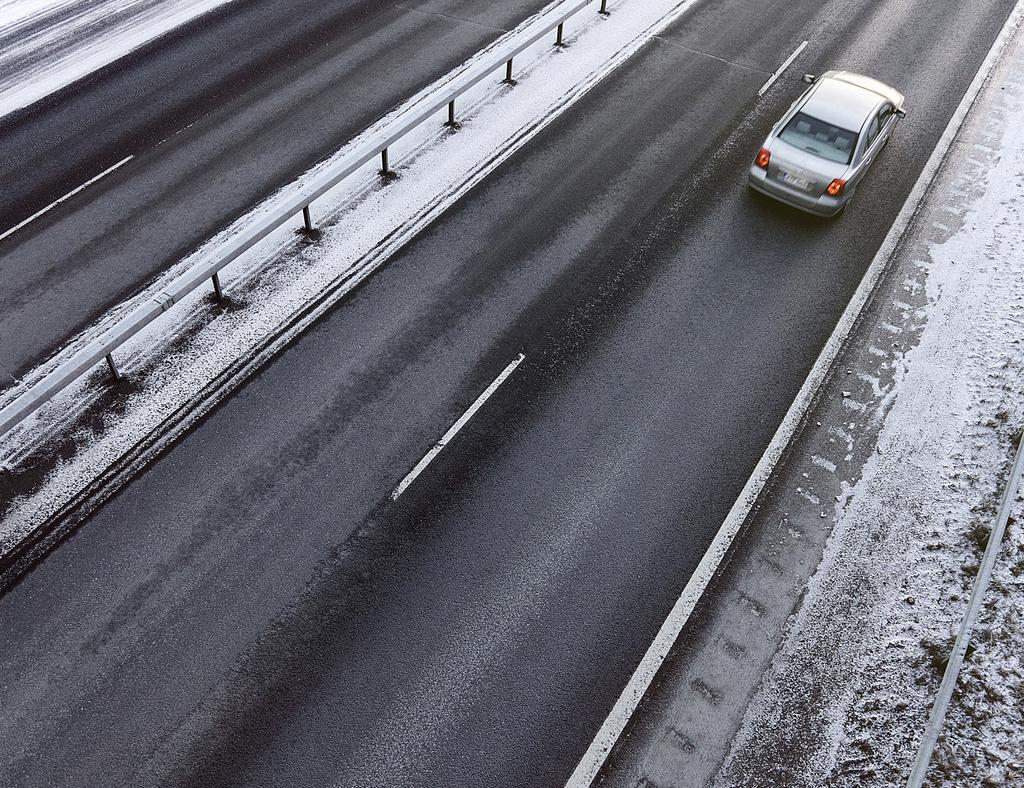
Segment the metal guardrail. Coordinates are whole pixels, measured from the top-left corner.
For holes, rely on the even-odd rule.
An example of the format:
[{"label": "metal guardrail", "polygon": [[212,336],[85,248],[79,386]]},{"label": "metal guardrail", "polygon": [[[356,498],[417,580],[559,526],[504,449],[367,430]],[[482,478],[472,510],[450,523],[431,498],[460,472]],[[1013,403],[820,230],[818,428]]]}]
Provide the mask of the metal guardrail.
[{"label": "metal guardrail", "polygon": [[933,708],[907,783],[908,788],[922,788],[934,749],[967,652],[974,627],[981,612],[983,599],[991,579],[992,571],[1002,543],[1004,534],[1024,471],[1024,439],[1020,439],[1011,472],[1002,496],[994,527],[990,533],[981,564],[973,586],[970,599],[946,666]]},{"label": "metal guardrail", "polygon": [[[97,364],[106,360],[114,379],[120,376],[112,353],[205,281],[211,280],[218,300],[222,297],[219,271],[301,212],[306,232],[313,232],[309,205],[379,155],[381,162],[381,175],[386,179],[394,176],[389,167],[387,148],[430,117],[448,107],[448,125],[455,126],[455,100],[499,69],[505,67],[505,83],[516,84],[512,77],[514,57],[556,30],[555,46],[563,47],[564,22],[597,0],[568,0],[540,17],[511,39],[496,46],[490,57],[459,74],[450,81],[394,118],[319,176],[304,190],[284,197],[271,213],[227,241],[211,259],[193,266],[56,367],[0,410],[0,438]],[[599,14],[608,15],[607,0],[601,0]]]}]

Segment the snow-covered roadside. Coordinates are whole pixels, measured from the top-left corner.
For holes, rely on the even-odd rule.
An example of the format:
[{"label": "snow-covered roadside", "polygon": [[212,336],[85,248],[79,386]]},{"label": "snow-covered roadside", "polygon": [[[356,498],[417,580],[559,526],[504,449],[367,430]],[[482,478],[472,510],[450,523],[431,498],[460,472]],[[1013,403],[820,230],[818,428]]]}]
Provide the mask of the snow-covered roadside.
[{"label": "snow-covered roadside", "polygon": [[[966,603],[1024,420],[1024,37],[1019,30],[952,152],[911,239],[900,252],[910,264],[890,307],[919,335],[915,348],[896,356],[891,365],[892,384],[878,383],[872,403],[849,403],[859,419],[884,418],[874,454],[835,505],[836,523],[823,559],[783,645],[745,717],[743,728],[716,784],[767,784],[746,779],[801,727],[800,713],[811,702],[822,725],[800,731],[802,753],[789,765],[788,785],[904,785]],[[1021,496],[1004,540],[982,616],[932,763],[930,785],[1024,785],[1024,532]],[[901,326],[881,320],[867,352],[885,358],[890,350],[880,337],[900,338]]]},{"label": "snow-covered roadside", "polygon": [[[231,307],[211,310],[207,293],[197,291],[117,352],[132,387],[111,410],[93,407],[111,394],[101,370],[73,385],[0,441],[0,458],[16,481],[52,463],[42,477],[17,493],[0,514],[0,555],[56,513],[160,425],[243,363],[252,364],[264,359],[386,261],[388,257],[690,7],[695,0],[630,0],[609,19],[596,15],[596,2],[568,22],[570,49],[555,50],[548,39],[516,59],[518,87],[500,85],[501,73],[459,102],[459,118],[463,126],[455,135],[429,122],[391,148],[391,162],[401,177],[383,187],[372,166],[311,206],[323,236],[313,245],[295,237],[294,228],[283,228],[224,270],[221,277],[231,298]],[[216,245],[271,209],[276,195],[166,274],[165,279],[202,260]],[[300,188],[334,159],[306,173],[288,189]],[[131,307],[131,302],[112,312],[96,329]],[[60,443],[70,431],[77,444],[69,448]],[[148,297],[162,285],[158,282],[139,298]],[[360,142],[359,137],[337,155]]]},{"label": "snow-covered roadside", "polygon": [[0,117],[30,104],[115,61],[148,42],[232,0],[0,0]]},{"label": "snow-covered roadside", "polygon": [[[905,532],[905,548],[892,558],[908,568],[876,639],[868,650],[865,672],[837,756],[840,773],[858,766],[862,774],[872,770],[870,759],[861,765],[864,741],[885,742],[893,750],[874,765],[873,785],[902,784],[903,764],[911,760],[973,582],[1024,421],[1024,43],[1019,35],[994,101],[985,109],[993,116],[982,137],[961,153],[979,165],[977,175],[986,172],[984,192],[967,211],[960,230],[931,245],[927,293],[932,305],[920,346],[914,350],[880,443],[881,454],[858,494],[892,502],[890,528]],[[930,783],[951,786],[1024,782],[1024,533],[1019,495],[1014,520],[1004,540],[974,642],[975,652],[967,660],[933,760]],[[854,504],[848,515],[855,524],[861,508]]]}]

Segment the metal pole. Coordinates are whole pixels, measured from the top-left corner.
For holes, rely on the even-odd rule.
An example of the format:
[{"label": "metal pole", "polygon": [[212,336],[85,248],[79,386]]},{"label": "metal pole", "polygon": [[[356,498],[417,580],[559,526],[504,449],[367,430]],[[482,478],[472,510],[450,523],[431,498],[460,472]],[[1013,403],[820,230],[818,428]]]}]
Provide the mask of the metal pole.
[{"label": "metal pole", "polygon": [[503,82],[510,85],[515,85],[516,81],[512,78],[513,63],[512,59],[509,59],[506,64],[506,73],[505,78]]},{"label": "metal pole", "polygon": [[448,109],[448,119],[444,126],[451,128],[457,128],[458,125],[455,119],[455,101],[454,99],[449,102]]},{"label": "metal pole", "polygon": [[111,374],[115,380],[120,380],[121,376],[113,358],[112,354],[106,354],[106,360]]},{"label": "metal pole", "polygon": [[381,159],[382,165],[381,174],[386,177],[390,172],[389,168],[388,155],[388,148],[386,147],[381,150]]},{"label": "metal pole", "polygon": [[610,12],[607,9],[607,0],[601,0],[601,5],[598,13],[603,16],[609,16]]},{"label": "metal pole", "polygon": [[941,731],[946,712],[953,695],[961,667],[966,657],[973,629],[982,610],[983,601],[1000,548],[1021,480],[1024,475],[1024,441],[1018,446],[1008,481],[1005,486],[996,517],[996,521],[991,531],[963,618],[954,643],[953,650],[947,662],[934,705],[907,782],[908,788],[921,788],[924,784],[931,757]]},{"label": "metal pole", "polygon": [[311,221],[311,217],[308,205],[303,207],[303,216],[305,227],[306,233],[313,233],[313,227]]},{"label": "metal pole", "polygon": [[219,273],[215,273],[211,276],[213,284],[216,298],[219,302],[223,300],[223,294],[221,284],[219,278]]},{"label": "metal pole", "polygon": [[566,45],[563,41],[563,32],[564,22],[558,25],[557,29],[557,33],[555,45],[557,47],[565,47]]}]

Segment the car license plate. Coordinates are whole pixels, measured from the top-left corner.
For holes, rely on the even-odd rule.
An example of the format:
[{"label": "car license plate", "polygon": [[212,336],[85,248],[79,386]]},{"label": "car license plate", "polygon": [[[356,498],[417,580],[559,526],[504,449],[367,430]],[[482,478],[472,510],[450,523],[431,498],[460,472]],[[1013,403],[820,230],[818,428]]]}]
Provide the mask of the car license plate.
[{"label": "car license plate", "polygon": [[780,170],[780,178],[786,183],[802,190],[809,190],[811,185],[809,180],[802,178]]}]

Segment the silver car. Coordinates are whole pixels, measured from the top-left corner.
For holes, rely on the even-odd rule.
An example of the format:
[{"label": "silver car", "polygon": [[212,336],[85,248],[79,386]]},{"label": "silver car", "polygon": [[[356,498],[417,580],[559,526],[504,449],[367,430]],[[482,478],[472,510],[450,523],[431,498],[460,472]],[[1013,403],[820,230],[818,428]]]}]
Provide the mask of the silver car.
[{"label": "silver car", "polygon": [[822,216],[834,216],[843,210],[869,167],[889,138],[900,118],[904,116],[904,95],[877,80],[845,71],[830,71],[821,76],[804,75],[803,80],[811,85],[774,127],[756,156],[749,172],[749,185],[755,190],[796,208]]}]

